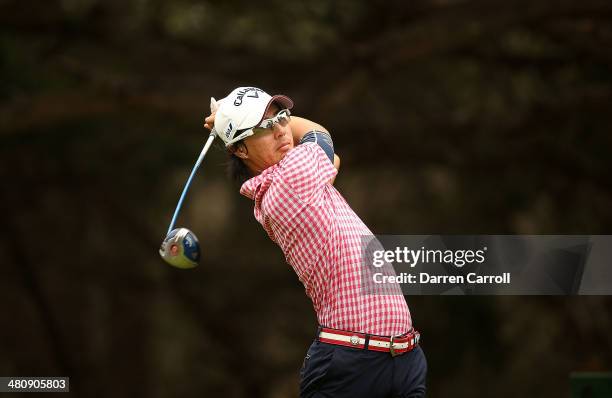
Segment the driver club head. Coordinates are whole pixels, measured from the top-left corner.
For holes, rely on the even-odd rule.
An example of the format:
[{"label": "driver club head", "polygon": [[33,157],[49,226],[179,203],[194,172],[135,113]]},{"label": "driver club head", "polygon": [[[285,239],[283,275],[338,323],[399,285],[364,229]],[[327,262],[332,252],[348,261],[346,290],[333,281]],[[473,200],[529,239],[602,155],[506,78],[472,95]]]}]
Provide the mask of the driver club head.
[{"label": "driver club head", "polygon": [[198,239],[193,232],[186,228],[177,228],[170,231],[162,243],[159,252],[162,259],[172,266],[183,269],[193,268],[197,266],[200,258],[200,248]]}]

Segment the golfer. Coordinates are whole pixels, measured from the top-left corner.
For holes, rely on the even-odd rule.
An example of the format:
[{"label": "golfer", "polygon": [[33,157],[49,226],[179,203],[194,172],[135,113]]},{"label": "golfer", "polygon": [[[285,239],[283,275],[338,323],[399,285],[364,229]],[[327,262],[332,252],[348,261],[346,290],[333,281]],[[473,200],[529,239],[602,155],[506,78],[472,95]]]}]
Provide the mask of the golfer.
[{"label": "golfer", "polygon": [[300,397],[366,398],[389,397],[421,397],[425,395],[426,359],[418,343],[420,335],[412,326],[411,316],[405,299],[397,285],[387,285],[385,294],[368,294],[362,290],[362,258],[361,237],[373,234],[332,185],[340,164],[328,131],[312,121],[291,115],[292,99],[282,95],[271,96],[258,87],[239,87],[219,102],[219,109],[205,119],[205,128],[213,127],[228,149],[233,176],[242,181],[240,193],[254,201],[254,215],[270,237],[283,250],[287,263],[291,265],[312,301],[319,325],[316,336],[306,355],[300,374]]}]

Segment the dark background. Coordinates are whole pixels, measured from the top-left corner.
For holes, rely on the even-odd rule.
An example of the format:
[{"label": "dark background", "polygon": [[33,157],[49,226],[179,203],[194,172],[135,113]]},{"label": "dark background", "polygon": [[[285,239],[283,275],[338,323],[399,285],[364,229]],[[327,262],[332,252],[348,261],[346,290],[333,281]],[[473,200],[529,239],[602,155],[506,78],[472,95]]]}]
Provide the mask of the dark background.
[{"label": "dark background", "polygon": [[[187,198],[178,224],[194,230],[204,253],[200,268],[184,271],[166,266],[157,253],[182,187],[207,135],[202,126],[211,95],[221,99],[237,86],[253,85],[294,98],[296,113],[324,124],[332,133],[343,165],[335,184],[374,233],[401,234],[467,233],[600,234],[611,233],[612,5],[609,1],[385,1],[233,2],[149,0],[100,0],[28,1],[0,0],[0,163],[2,224],[0,246],[0,376],[70,375],[72,395],[88,397],[297,397],[298,372],[316,325],[311,303],[279,250],[252,217],[252,205],[224,175],[225,153],[218,145],[208,155]],[[569,372],[612,369],[612,300],[608,297],[407,297],[429,361],[429,397],[569,397]]]}]

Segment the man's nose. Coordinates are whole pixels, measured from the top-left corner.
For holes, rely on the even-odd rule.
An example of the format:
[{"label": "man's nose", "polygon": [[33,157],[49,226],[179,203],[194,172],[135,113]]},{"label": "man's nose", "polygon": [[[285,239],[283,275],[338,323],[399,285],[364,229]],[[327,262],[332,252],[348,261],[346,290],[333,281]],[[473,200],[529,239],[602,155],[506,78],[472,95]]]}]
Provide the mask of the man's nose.
[{"label": "man's nose", "polygon": [[282,138],[285,134],[286,133],[284,128],[278,123],[275,123],[273,129],[275,138]]}]

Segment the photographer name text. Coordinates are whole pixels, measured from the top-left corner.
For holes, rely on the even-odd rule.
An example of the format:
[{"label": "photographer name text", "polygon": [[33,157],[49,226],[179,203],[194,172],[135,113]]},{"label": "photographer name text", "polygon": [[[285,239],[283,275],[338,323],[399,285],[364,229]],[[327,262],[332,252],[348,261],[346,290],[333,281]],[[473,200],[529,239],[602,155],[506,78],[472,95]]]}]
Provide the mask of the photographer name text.
[{"label": "photographer name text", "polygon": [[511,284],[511,272],[506,272],[500,275],[479,275],[473,272],[466,275],[432,275],[425,272],[421,272],[417,275],[403,272],[398,275],[386,275],[382,273],[373,273],[373,279],[374,283],[379,284],[467,284]]}]

